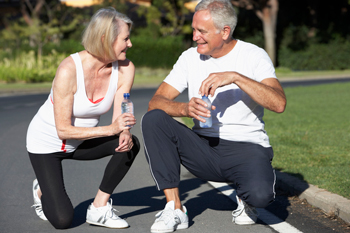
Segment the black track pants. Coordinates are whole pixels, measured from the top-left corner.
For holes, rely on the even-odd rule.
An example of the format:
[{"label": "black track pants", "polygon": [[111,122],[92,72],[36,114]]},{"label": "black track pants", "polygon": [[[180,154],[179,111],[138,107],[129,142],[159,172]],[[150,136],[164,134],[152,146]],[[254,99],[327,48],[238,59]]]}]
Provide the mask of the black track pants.
[{"label": "black track pants", "polygon": [[274,191],[275,175],[271,163],[273,156],[273,151],[271,147],[265,148],[257,144],[242,142],[234,142],[216,138],[205,137],[198,135],[184,125],[178,122],[161,110],[153,110],[144,115],[141,122],[146,157],[150,167],[151,173],[159,190],[170,188],[178,187],[180,180],[180,164],[187,168],[191,173],[200,178],[208,181],[225,182],[231,182],[235,184],[237,188],[237,195],[243,200],[249,204],[256,207],[265,207],[273,201],[275,195]]},{"label": "black track pants", "polygon": [[112,156],[107,166],[101,183],[99,189],[104,192],[111,194],[115,188],[123,178],[131,166],[140,149],[140,145],[137,137],[133,136],[133,141],[134,145],[131,151],[120,153],[115,152],[115,148],[117,148],[119,144],[119,137],[115,136],[85,140],[77,149],[77,150],[71,153],[65,153],[61,152],[49,154],[36,154],[28,153],[42,192],[41,200],[44,213],[50,223],[57,229],[64,229],[69,228],[72,222],[74,213],[74,209],[70,200],[65,190],[62,169],[62,160],[66,159],[81,160],[95,160],[112,155]]}]

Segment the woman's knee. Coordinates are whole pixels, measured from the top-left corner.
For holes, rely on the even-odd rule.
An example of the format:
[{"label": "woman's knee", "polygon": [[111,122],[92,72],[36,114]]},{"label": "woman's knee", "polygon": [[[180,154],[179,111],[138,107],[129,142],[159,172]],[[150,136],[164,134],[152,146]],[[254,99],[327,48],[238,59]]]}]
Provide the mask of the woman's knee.
[{"label": "woman's knee", "polygon": [[73,220],[74,214],[74,209],[72,208],[68,208],[70,209],[63,209],[54,211],[54,213],[47,214],[44,212],[50,223],[57,229],[68,229],[71,225]]},{"label": "woman's knee", "polygon": [[60,200],[61,201],[57,201],[58,196],[56,196],[52,198],[56,198],[56,200],[48,198],[43,195],[42,198],[42,205],[44,213],[50,223],[57,229],[65,229],[69,228],[73,220],[74,214],[74,209],[68,197],[64,193],[60,195],[59,196],[64,196],[63,198],[59,198]]},{"label": "woman's knee", "polygon": [[57,229],[67,229],[71,226],[73,218],[74,217],[62,216],[58,217],[60,218],[53,220],[55,221],[50,221],[51,224]]}]

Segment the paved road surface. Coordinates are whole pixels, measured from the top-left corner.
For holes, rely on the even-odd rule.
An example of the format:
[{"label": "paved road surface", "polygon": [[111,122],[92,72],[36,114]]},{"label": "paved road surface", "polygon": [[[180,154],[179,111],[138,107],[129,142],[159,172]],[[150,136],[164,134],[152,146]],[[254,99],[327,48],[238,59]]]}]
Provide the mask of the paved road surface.
[{"label": "paved road surface", "polygon": [[[33,203],[31,190],[32,182],[35,177],[25,147],[25,137],[28,124],[40,106],[46,100],[47,94],[42,95],[36,95],[5,97],[0,97],[0,146],[1,150],[0,159],[0,204],[1,208],[0,221],[0,232],[54,232],[54,228],[48,223],[39,219],[30,207]],[[164,207],[165,201],[163,194],[157,191],[148,169],[143,150],[141,150],[132,167],[113,195],[113,204],[119,211],[120,216],[127,219],[131,227],[123,230],[114,230],[91,226],[85,223],[86,210],[95,195],[105,167],[109,158],[99,160],[91,162],[67,161],[63,162],[66,189],[75,208],[75,216],[72,228],[62,232],[148,232],[156,213]],[[197,232],[257,232],[261,233],[280,232],[341,232],[345,228],[340,228],[335,224],[312,217],[310,213],[301,213],[291,199],[285,196],[278,196],[277,201],[266,210],[259,210],[261,215],[257,225],[249,226],[238,226],[231,223],[231,211],[236,208],[236,204],[230,199],[233,190],[230,186],[222,187],[223,194],[215,189],[211,185],[196,178],[183,169],[182,174],[182,181],[180,187],[181,197],[188,210],[190,219],[190,228],[184,232],[192,233]],[[133,89],[131,96],[135,106],[135,114],[138,124],[131,130],[143,143],[139,124],[142,116],[147,110],[148,102],[156,89]],[[101,125],[108,124],[111,119],[111,111],[101,118]],[[179,101],[186,101],[186,94],[181,94]],[[296,211],[294,216],[290,208],[294,207]]]}]

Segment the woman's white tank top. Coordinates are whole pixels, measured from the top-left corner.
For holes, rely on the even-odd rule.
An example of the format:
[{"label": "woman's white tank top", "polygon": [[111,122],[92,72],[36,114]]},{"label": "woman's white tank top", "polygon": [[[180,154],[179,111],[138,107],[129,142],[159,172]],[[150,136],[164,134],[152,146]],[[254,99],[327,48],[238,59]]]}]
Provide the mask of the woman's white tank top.
[{"label": "woman's white tank top", "polygon": [[[28,152],[33,153],[42,154],[58,152],[73,152],[84,141],[80,140],[61,140],[58,138],[55,123],[53,106],[54,102],[53,95],[53,91],[52,89],[46,101],[41,107],[30,123],[27,133],[27,138],[26,143]],[[102,100],[96,103],[91,102],[86,95],[84,77],[82,63],[79,54],[76,53],[71,55],[76,66],[77,90],[74,95],[73,112],[71,120],[73,126],[80,127],[94,127],[98,125],[100,116],[109,111],[112,105],[117,88],[118,82],[118,61],[112,63],[112,70],[108,90],[106,94]]]}]

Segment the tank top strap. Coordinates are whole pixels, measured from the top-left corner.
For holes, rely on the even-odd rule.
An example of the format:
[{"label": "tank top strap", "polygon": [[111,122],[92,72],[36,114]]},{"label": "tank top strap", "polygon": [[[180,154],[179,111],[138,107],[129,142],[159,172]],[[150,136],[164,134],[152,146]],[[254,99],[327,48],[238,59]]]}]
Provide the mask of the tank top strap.
[{"label": "tank top strap", "polygon": [[118,68],[119,68],[118,61],[114,61],[112,64],[112,69],[111,80],[110,84],[112,88],[112,85],[115,89],[116,91],[118,87],[118,78],[119,80],[118,73],[119,75]]},{"label": "tank top strap", "polygon": [[[72,57],[76,67],[76,71],[77,87],[77,93],[79,89],[79,87],[83,86],[85,89],[84,82],[84,77],[82,65],[82,62],[78,53],[76,53],[69,55]],[[51,88],[49,97],[52,103],[54,102],[53,99],[53,88]]]},{"label": "tank top strap", "polygon": [[78,91],[82,84],[83,86],[84,84],[84,76],[83,71],[82,62],[78,53],[73,53],[75,54],[71,54],[71,58],[72,57],[76,67],[76,73],[77,85],[77,89]]}]

